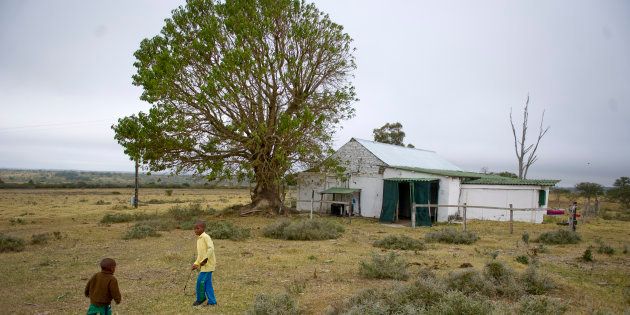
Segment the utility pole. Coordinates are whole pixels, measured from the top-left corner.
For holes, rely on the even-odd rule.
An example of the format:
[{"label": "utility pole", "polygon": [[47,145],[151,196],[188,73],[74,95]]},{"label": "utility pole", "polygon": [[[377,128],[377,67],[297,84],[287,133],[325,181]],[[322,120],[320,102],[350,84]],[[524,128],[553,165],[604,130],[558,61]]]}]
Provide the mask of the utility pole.
[{"label": "utility pole", "polygon": [[137,158],[135,161],[135,187],[134,192],[133,207],[137,209],[138,207],[138,189],[139,183],[138,176],[139,164]]}]

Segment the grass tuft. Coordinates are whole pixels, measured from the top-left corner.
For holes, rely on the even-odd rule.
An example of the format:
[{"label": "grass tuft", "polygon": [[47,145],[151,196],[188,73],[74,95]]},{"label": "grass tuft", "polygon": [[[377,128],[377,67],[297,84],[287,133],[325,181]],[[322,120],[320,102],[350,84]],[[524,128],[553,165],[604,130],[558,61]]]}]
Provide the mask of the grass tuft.
[{"label": "grass tuft", "polygon": [[38,234],[33,234],[30,243],[34,245],[40,245],[47,244],[50,239],[50,233],[42,233]]},{"label": "grass tuft", "polygon": [[543,233],[539,236],[538,241],[545,244],[575,244],[581,241],[581,237],[575,232],[563,229],[560,230],[547,232]]},{"label": "grass tuft", "polygon": [[615,254],[615,249],[607,244],[601,243],[600,243],[597,250],[597,253],[601,254],[605,254],[610,256]]},{"label": "grass tuft", "polygon": [[155,230],[155,228],[151,226],[144,223],[138,223],[130,228],[127,232],[123,237],[123,239],[142,239],[148,237],[157,237],[161,235]]},{"label": "grass tuft", "polygon": [[545,275],[540,274],[535,267],[531,266],[526,269],[526,271],[520,276],[520,282],[526,292],[533,295],[541,295],[546,293],[555,288],[556,286],[552,279]]},{"label": "grass tuft", "polygon": [[284,293],[279,295],[272,295],[260,294],[256,296],[253,304],[246,314],[251,315],[264,315],[271,314],[280,315],[299,314],[298,303],[288,293]]},{"label": "grass tuft", "polygon": [[250,237],[251,234],[250,229],[237,227],[232,222],[226,221],[215,221],[207,223],[206,232],[214,239],[222,239],[239,240],[243,240]]},{"label": "grass tuft", "polygon": [[557,315],[564,314],[567,310],[567,306],[563,303],[545,296],[525,296],[519,301],[518,312],[519,315]]},{"label": "grass tuft", "polygon": [[393,252],[384,255],[380,255],[375,253],[372,254],[372,260],[368,262],[364,261],[360,262],[359,274],[366,278],[406,280],[409,276],[407,269],[407,264],[405,260],[397,254]]},{"label": "grass tuft", "polygon": [[425,237],[426,240],[430,242],[436,242],[456,244],[472,244],[476,242],[479,238],[475,233],[468,231],[460,231],[453,228],[445,228],[439,231],[435,231],[428,233]]},{"label": "grass tuft", "polygon": [[590,246],[589,248],[586,249],[581,257],[582,260],[586,262],[592,262],[593,260],[592,250]]},{"label": "grass tuft", "polygon": [[419,240],[413,239],[405,235],[389,235],[382,239],[375,241],[373,245],[376,247],[388,249],[411,250],[425,250],[426,246],[423,242]]},{"label": "grass tuft", "polygon": [[24,240],[20,238],[10,236],[2,234],[0,234],[0,252],[20,252],[24,250],[25,244]]},{"label": "grass tuft", "polygon": [[495,289],[492,283],[486,279],[476,270],[463,270],[461,271],[456,271],[449,274],[445,280],[447,288],[451,290],[457,290],[467,294],[481,294],[487,296],[495,296]]},{"label": "grass tuft", "polygon": [[529,260],[528,256],[524,255],[520,255],[515,258],[516,261],[522,264],[527,265],[529,264]]},{"label": "grass tuft", "polygon": [[341,236],[344,231],[344,227],[335,222],[323,219],[316,219],[310,220],[305,220],[294,221],[282,220],[274,223],[264,228],[263,233],[264,237],[289,240],[316,240],[335,239]]},{"label": "grass tuft", "polygon": [[196,203],[194,204],[190,204],[186,206],[177,205],[172,207],[168,210],[168,215],[178,222],[192,221],[200,219],[203,216],[211,215],[215,213],[215,210],[210,208],[204,209],[202,208],[201,204]]},{"label": "grass tuft", "polygon": [[155,217],[154,215],[150,215],[143,213],[108,213],[101,219],[100,223],[104,224],[115,223],[120,223],[136,221],[145,220],[150,219]]}]

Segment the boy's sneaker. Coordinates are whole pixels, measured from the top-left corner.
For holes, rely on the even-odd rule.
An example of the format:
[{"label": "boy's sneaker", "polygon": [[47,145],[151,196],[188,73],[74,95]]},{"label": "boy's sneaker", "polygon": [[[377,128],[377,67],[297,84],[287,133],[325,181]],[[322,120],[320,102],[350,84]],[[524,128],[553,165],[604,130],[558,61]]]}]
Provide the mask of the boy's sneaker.
[{"label": "boy's sneaker", "polygon": [[191,305],[194,306],[198,306],[202,305],[204,301],[196,301]]}]

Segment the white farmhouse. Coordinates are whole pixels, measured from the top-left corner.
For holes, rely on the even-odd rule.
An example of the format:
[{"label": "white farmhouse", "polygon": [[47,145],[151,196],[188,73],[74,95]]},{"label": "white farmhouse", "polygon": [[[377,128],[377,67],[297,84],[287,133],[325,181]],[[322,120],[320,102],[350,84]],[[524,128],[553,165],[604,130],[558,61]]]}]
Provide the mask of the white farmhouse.
[{"label": "white farmhouse", "polygon": [[[298,175],[298,196],[297,209],[301,211],[315,210],[335,213],[351,211],[355,215],[377,218],[384,222],[392,222],[411,219],[413,204],[463,205],[493,207],[507,207],[537,209],[533,211],[514,211],[514,220],[519,221],[541,223],[548,200],[549,187],[554,186],[558,180],[524,180],[464,171],[432,151],[404,147],[353,138],[332,155],[346,169],[341,179],[338,174],[324,173],[314,170],[305,171]],[[441,222],[461,216],[462,208],[452,207],[416,207],[416,225],[429,225],[433,222]],[[467,219],[509,220],[509,211],[502,210],[467,207]]]}]

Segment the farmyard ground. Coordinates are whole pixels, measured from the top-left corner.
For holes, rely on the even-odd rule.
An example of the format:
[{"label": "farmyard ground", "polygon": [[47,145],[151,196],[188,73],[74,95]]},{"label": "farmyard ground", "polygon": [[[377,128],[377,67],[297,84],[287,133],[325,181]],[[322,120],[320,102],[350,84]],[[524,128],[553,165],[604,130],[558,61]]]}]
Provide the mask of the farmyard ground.
[{"label": "farmyard ground", "polygon": [[[347,231],[337,240],[307,242],[274,240],[262,237],[262,228],[274,221],[270,217],[240,217],[222,213],[205,218],[209,220],[228,220],[239,226],[252,229],[252,238],[243,241],[215,240],[218,267],[213,277],[219,306],[211,309],[191,307],[193,279],[189,282],[186,297],[183,292],[195,248],[193,232],[188,230],[161,231],[162,237],[137,240],[122,240],[122,236],[132,223],[102,225],[98,223],[105,213],[135,212],[162,213],[178,202],[194,202],[220,210],[232,205],[248,203],[249,195],[246,190],[175,190],[170,197],[161,189],[141,190],[141,200],[155,200],[154,204],[144,205],[138,210],[125,209],[132,193],[130,189],[0,190],[0,233],[31,241],[32,234],[61,232],[62,240],[52,238],[47,244],[35,245],[28,244],[23,252],[0,253],[0,310],[22,314],[49,313],[84,313],[89,302],[83,295],[83,289],[88,278],[98,270],[98,263],[102,257],[112,257],[119,263],[116,272],[124,302],[114,306],[114,311],[123,314],[154,313],[165,314],[192,313],[239,314],[250,308],[256,294],[285,292],[285,287],[297,282],[305,288],[297,297],[300,307],[308,314],[322,314],[330,304],[341,300],[364,288],[391,286],[395,281],[362,279],[358,273],[359,262],[370,258],[371,253],[379,250],[370,244],[388,234],[402,234],[422,239],[427,232],[441,227],[412,229],[405,227],[379,224],[376,220],[330,218],[343,224]],[[569,302],[569,313],[587,313],[598,310],[620,313],[630,310],[627,292],[630,286],[630,255],[622,253],[624,244],[630,245],[630,223],[593,219],[578,227],[583,240],[579,245],[548,245],[549,251],[539,256],[541,270],[549,274],[560,287],[549,295]],[[525,230],[535,239],[541,232],[558,229],[555,224],[515,224],[514,233],[510,236],[507,223],[471,221],[468,227],[480,235],[481,240],[473,245],[429,244],[429,250],[416,252],[398,251],[409,263],[412,274],[420,268],[428,267],[443,275],[468,262],[478,269],[491,259],[491,253],[498,251],[498,258],[520,272],[526,268],[514,259],[527,251],[520,237]],[[610,256],[594,253],[595,262],[589,264],[578,259],[589,245],[597,245],[597,240],[614,247],[617,254]]]}]

